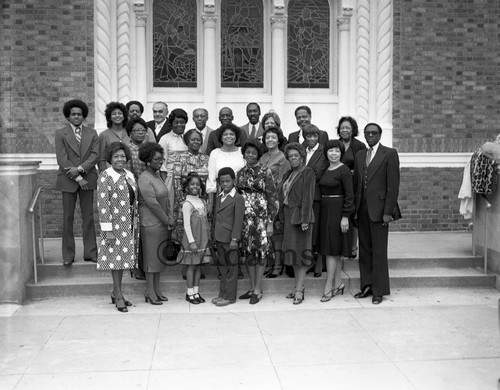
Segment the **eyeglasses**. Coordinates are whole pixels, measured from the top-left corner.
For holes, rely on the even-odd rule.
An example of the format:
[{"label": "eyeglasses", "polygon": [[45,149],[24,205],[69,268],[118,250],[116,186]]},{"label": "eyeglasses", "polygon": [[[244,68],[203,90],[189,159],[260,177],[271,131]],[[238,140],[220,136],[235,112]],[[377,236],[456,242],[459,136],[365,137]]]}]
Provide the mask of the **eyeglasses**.
[{"label": "eyeglasses", "polygon": [[371,136],[377,135],[381,134],[377,131],[365,131],[364,134],[366,136]]},{"label": "eyeglasses", "polygon": [[135,129],[131,131],[134,133],[145,133],[148,131],[144,129]]}]

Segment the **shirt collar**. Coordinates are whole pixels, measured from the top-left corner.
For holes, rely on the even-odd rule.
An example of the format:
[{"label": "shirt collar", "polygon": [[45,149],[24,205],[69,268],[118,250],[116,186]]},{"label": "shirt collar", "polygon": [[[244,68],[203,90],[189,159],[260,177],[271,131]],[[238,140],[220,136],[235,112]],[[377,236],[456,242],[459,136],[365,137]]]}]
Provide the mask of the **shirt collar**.
[{"label": "shirt collar", "polygon": [[[229,196],[234,197],[236,193],[236,189],[234,186],[233,189],[225,196]],[[225,194],[223,190],[219,195],[220,196],[224,197]]]},{"label": "shirt collar", "polygon": [[[70,124],[71,127],[73,131],[74,133],[76,129],[76,126],[75,126],[71,123]],[[84,125],[80,125],[79,127],[81,131],[82,130],[83,126]]]},{"label": "shirt collar", "polygon": [[167,119],[164,120],[160,123],[156,123],[155,121],[155,129],[159,127],[163,127]]},{"label": "shirt collar", "polygon": [[380,142],[377,143],[377,144],[372,147],[372,160],[375,155],[377,151],[380,144]]},{"label": "shirt collar", "polygon": [[[121,174],[117,172],[111,167],[110,167],[105,170],[105,171],[111,177],[115,183],[118,181],[121,176]],[[125,172],[126,178],[130,179],[133,181],[135,181],[134,177],[132,173],[126,169],[125,168]]]},{"label": "shirt collar", "polygon": [[309,153],[314,153],[319,147],[319,143],[317,143],[315,147],[311,149],[308,146],[307,151]]}]

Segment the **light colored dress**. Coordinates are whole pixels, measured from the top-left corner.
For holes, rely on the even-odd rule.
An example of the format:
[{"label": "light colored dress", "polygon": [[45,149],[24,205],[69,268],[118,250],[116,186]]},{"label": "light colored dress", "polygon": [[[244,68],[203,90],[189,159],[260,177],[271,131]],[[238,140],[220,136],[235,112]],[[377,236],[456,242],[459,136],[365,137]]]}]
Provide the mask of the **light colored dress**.
[{"label": "light colored dress", "polygon": [[[137,185],[132,173],[126,169],[122,175],[110,167],[99,175],[97,188],[97,205],[101,230],[101,238],[98,250],[97,270],[119,270],[136,268],[138,248],[138,208]],[[115,238],[111,240],[106,239],[105,231],[113,231]],[[132,205],[130,195],[132,190],[133,196]]]},{"label": "light colored dress", "polygon": [[219,148],[215,149],[211,152],[209,160],[208,167],[207,193],[213,193],[217,192],[217,182],[216,182],[219,170],[225,167],[230,167],[234,170],[235,174],[246,165],[246,161],[245,161],[241,152],[241,148],[238,147],[237,150],[230,152],[226,152]]},{"label": "light colored dress", "polygon": [[[207,218],[207,209],[205,201],[196,196],[191,195],[187,195],[182,207],[184,223],[184,233],[182,241],[182,248],[178,256],[178,262],[185,265],[196,265],[209,262],[209,260],[204,257],[208,242],[209,236],[209,226]],[[190,250],[189,244],[195,242],[198,248],[195,252]]]}]

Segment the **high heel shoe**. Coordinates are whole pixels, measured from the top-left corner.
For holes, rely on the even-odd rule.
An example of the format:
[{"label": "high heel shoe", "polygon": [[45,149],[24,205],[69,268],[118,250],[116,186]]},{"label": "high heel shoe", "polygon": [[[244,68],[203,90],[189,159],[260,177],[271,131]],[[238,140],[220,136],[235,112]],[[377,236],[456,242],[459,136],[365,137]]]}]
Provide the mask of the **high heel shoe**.
[{"label": "high heel shoe", "polygon": [[[117,299],[116,298],[113,291],[112,293],[111,291],[110,296],[112,305],[113,304],[115,304]],[[132,303],[127,300],[124,298],[123,297],[125,305],[130,307],[131,305],[132,307]]]},{"label": "high heel shoe", "polygon": [[268,278],[275,278],[283,274],[284,266],[282,265],[277,268],[274,268],[271,273],[270,273],[265,277]]},{"label": "high heel shoe", "polygon": [[285,296],[288,299],[294,299],[295,297],[295,290],[292,290],[290,293]]},{"label": "high heel shoe", "polygon": [[343,296],[344,292],[345,286],[343,282],[341,282],[341,284],[337,287],[332,290],[333,296],[335,296],[339,294],[340,291]]},{"label": "high heel shoe", "polygon": [[161,305],[164,303],[159,300],[155,300],[151,298],[148,294],[149,293],[145,293],[144,296],[146,304],[149,301],[150,304],[155,305]]},{"label": "high heel shoe", "polygon": [[115,299],[116,305],[117,310],[124,313],[128,312],[127,305],[126,307],[125,301],[123,298]]},{"label": "high heel shoe", "polygon": [[156,297],[157,296],[159,301],[168,301],[168,298],[162,294],[160,293],[156,293]]},{"label": "high heel shoe", "polygon": [[[302,303],[305,298],[305,289],[302,289],[302,291],[297,291],[295,292],[295,296],[293,302],[294,305],[297,305]],[[297,294],[300,293],[302,294],[301,298],[297,297]]]},{"label": "high heel shoe", "polygon": [[334,289],[333,289],[328,292],[323,294],[320,300],[320,302],[327,302],[331,300],[335,295],[334,293]]}]

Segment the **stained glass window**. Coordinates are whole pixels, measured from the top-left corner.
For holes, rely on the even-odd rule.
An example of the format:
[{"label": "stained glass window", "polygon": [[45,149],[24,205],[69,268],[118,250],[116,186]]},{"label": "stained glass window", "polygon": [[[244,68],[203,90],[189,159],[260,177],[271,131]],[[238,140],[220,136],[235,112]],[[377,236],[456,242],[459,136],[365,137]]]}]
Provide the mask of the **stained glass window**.
[{"label": "stained glass window", "polygon": [[221,87],[232,87],[263,88],[263,7],[262,0],[223,0],[221,5]]},{"label": "stained glass window", "polygon": [[197,13],[196,0],[155,0],[153,7],[153,87],[197,87]]},{"label": "stained glass window", "polygon": [[329,75],[330,61],[329,57],[330,27],[330,12],[328,0],[310,0],[306,1],[294,0],[290,0],[288,8],[288,72],[287,76],[289,88],[329,88]]}]

